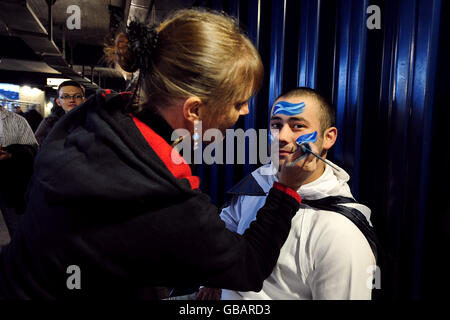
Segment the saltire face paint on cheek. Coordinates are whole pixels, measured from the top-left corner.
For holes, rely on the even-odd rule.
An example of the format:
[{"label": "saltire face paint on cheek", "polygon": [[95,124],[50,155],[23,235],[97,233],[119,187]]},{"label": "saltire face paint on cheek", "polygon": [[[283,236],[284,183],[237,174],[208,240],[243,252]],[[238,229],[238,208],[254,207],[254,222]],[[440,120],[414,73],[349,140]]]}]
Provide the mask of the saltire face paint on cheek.
[{"label": "saltire face paint on cheek", "polygon": [[319,159],[332,167],[338,171],[342,171],[337,167],[327,160],[318,155],[311,150],[309,143],[313,143],[317,141],[317,131],[314,132],[300,136],[296,141],[297,146],[298,144],[298,148],[301,148],[304,154],[293,162],[292,165],[296,163],[299,160],[303,158],[308,154],[306,153],[310,153],[312,154]]},{"label": "saltire face paint on cheek", "polygon": [[310,143],[314,143],[316,142],[318,138],[317,131],[312,132],[314,133],[310,133],[299,136],[296,140],[296,143],[299,147],[301,144]]},{"label": "saltire face paint on cheek", "polygon": [[[307,151],[305,150],[310,150],[310,148],[309,143],[313,143],[317,141],[318,137],[317,136],[317,131],[312,132],[314,133],[310,133],[299,136],[296,140],[296,145],[297,143],[298,148],[302,148],[303,155],[297,159],[291,164],[293,164],[307,156]],[[308,149],[303,148],[306,146]]]},{"label": "saltire face paint on cheek", "polygon": [[284,101],[279,101],[274,107],[273,111],[273,115],[280,114],[291,116],[297,115],[303,112],[304,106],[305,108],[305,103],[303,102],[297,104],[291,103]]}]

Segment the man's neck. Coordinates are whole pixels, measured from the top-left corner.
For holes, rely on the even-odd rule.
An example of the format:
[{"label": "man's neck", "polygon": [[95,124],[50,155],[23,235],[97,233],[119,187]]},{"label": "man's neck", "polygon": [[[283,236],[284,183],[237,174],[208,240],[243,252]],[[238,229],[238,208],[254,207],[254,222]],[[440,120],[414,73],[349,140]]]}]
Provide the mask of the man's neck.
[{"label": "man's neck", "polygon": [[322,161],[318,161],[318,165],[316,170],[313,173],[304,183],[304,185],[305,185],[314,181],[320,178],[324,172],[325,170],[325,165]]}]

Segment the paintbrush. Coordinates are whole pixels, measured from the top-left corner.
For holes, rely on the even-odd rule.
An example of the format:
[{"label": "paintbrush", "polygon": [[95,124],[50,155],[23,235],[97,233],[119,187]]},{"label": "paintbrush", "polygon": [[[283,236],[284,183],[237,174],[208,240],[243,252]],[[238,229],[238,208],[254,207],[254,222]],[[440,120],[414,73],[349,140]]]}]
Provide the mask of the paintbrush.
[{"label": "paintbrush", "polygon": [[[327,164],[334,168],[335,170],[340,171],[341,171],[339,168],[334,165],[329,161],[316,154],[316,153],[311,150],[307,144],[299,144],[299,147],[303,149],[301,150],[305,153],[308,152],[314,155],[314,156],[322,161]],[[303,157],[300,157],[300,158],[294,161],[294,163],[301,159]]]}]

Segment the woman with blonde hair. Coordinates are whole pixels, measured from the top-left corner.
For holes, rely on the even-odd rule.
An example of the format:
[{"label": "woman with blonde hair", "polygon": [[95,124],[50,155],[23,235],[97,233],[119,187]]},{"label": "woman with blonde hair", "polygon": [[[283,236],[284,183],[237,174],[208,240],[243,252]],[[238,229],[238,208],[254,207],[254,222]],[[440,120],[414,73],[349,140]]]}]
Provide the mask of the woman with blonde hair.
[{"label": "woman with blonde hair", "polygon": [[258,218],[242,236],[227,230],[220,219],[218,210],[199,189],[199,178],[193,175],[187,162],[173,162],[172,133],[174,129],[183,128],[194,134],[194,121],[203,121],[202,129],[217,128],[224,130],[233,125],[240,116],[248,113],[248,99],[259,89],[263,76],[263,67],[258,52],[232,19],[222,14],[197,10],[183,10],[173,14],[154,29],[137,22],[131,23],[126,32],[119,35],[111,53],[124,71],[140,73],[135,98],[128,93],[116,94],[108,90],[102,90],[61,119],[47,138],[36,159],[35,170],[29,189],[29,201],[25,218],[16,236],[8,246],[3,248],[0,258],[0,295],[7,298],[112,297],[140,297],[144,289],[148,298],[165,298],[167,292],[158,287],[177,287],[203,285],[240,290],[260,290],[264,279],[271,273],[290,228],[290,221],[298,209],[301,199],[295,191],[307,177],[295,168],[311,161],[312,157],[305,157],[295,165],[281,168],[281,177],[269,193],[266,204],[258,213]]}]

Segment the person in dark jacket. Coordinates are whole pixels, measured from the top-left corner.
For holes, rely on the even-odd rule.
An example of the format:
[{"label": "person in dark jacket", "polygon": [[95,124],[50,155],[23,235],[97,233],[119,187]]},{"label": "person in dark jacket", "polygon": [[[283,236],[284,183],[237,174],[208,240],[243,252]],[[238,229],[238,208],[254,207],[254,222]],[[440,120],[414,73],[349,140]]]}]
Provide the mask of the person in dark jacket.
[{"label": "person in dark jacket", "polygon": [[3,236],[0,240],[0,246],[9,241],[9,237],[14,235],[20,219],[20,215],[24,213],[25,209],[25,192],[29,181],[31,177],[34,158],[38,146],[36,140],[30,127],[25,119],[14,112],[10,112],[0,105],[0,209],[0,215],[4,221],[0,227],[0,232]]},{"label": "person in dark jacket", "polygon": [[280,168],[280,179],[269,192],[265,205],[259,210],[258,218],[243,235],[229,231],[219,217],[219,211],[199,189],[199,178],[192,175],[191,168],[172,147],[174,129],[183,128],[193,134],[195,121],[204,121],[203,129],[232,127],[240,115],[248,114],[248,99],[260,86],[264,71],[258,52],[232,19],[224,15],[196,10],[181,10],[162,22],[156,30],[132,21],[126,33],[119,34],[114,51],[117,60],[125,70],[133,72],[140,68],[140,96],[136,109],[128,107],[136,100],[127,93],[117,94],[104,89],[59,120],[48,136],[35,160],[35,171],[29,187],[29,200],[25,217],[15,238],[0,254],[0,296],[11,299],[56,298],[132,298],[143,297],[157,299],[168,297],[160,287],[189,287],[201,284],[238,290],[260,290],[264,279],[271,273],[290,228],[290,223],[301,202],[300,195],[295,192],[310,175],[306,168],[314,169],[313,157],[295,153],[288,164]]},{"label": "person in dark jacket", "polygon": [[77,106],[85,101],[85,90],[83,86],[75,81],[69,80],[61,83],[58,87],[57,92],[58,96],[55,100],[56,104],[51,110],[51,114],[42,121],[39,126],[35,132],[35,136],[40,146],[41,145],[51,130],[59,119],[66,113],[70,111]]},{"label": "person in dark jacket", "polygon": [[14,108],[14,112],[19,115],[22,116],[24,116],[24,112],[22,110],[20,106],[15,106]]},{"label": "person in dark jacket", "polygon": [[23,114],[25,115],[23,115],[29,124],[34,133],[36,131],[39,126],[39,125],[43,119],[42,115],[36,110],[37,105],[33,105],[28,111]]}]

